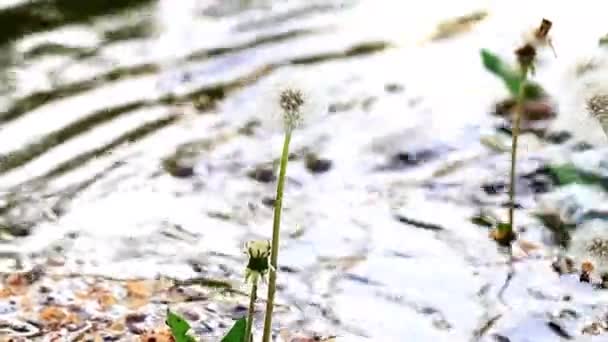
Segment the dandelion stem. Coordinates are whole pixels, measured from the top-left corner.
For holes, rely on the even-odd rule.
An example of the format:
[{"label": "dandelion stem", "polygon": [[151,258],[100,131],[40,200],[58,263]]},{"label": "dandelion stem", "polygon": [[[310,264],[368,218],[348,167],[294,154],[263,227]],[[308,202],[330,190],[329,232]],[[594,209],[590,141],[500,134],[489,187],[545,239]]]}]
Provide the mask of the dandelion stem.
[{"label": "dandelion stem", "polygon": [[252,337],[253,315],[254,317],[255,304],[257,297],[258,280],[256,277],[252,283],[252,287],[250,297],[250,301],[249,305],[247,322],[246,323],[245,338],[244,342],[251,342]]},{"label": "dandelion stem", "polygon": [[280,167],[274,210],[273,231],[271,253],[271,268],[269,274],[269,279],[266,309],[263,336],[263,342],[270,342],[271,334],[272,317],[274,304],[274,300],[276,289],[276,277],[279,242],[279,236],[282,205],[285,178],[289,152],[289,146],[292,132],[289,128],[285,134],[282,153],[280,161]]},{"label": "dandelion stem", "polygon": [[515,114],[515,118],[512,130],[512,142],[511,155],[510,176],[509,199],[509,229],[511,233],[514,229],[514,215],[516,191],[515,189],[516,185],[516,166],[517,158],[518,140],[520,132],[521,117],[523,116],[526,84],[527,79],[528,67],[527,65],[522,65],[520,86],[518,92]]}]

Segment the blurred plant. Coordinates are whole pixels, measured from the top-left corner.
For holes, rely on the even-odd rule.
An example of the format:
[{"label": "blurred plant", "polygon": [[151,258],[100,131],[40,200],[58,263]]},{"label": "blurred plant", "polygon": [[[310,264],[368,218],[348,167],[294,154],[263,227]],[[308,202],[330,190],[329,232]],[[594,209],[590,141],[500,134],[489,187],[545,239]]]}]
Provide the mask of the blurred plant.
[{"label": "blurred plant", "polygon": [[510,168],[509,203],[509,214],[508,223],[499,223],[492,232],[492,237],[501,245],[509,246],[516,238],[514,231],[514,214],[516,193],[515,189],[518,142],[525,101],[541,97],[543,92],[541,87],[528,81],[528,75],[534,73],[534,65],[538,47],[547,46],[553,47],[548,33],[553,23],[544,18],[539,27],[525,34],[523,45],[515,50],[518,64],[517,69],[512,68],[486,49],[481,51],[482,61],[486,69],[501,78],[510,92],[516,99],[516,105],[515,116],[512,128],[511,161]]},{"label": "blurred plant", "polygon": [[588,111],[601,125],[604,133],[608,135],[608,93],[597,93],[589,96],[586,102],[586,106]]},{"label": "blurred plant", "polygon": [[595,274],[605,283],[608,278],[608,238],[606,234],[604,221],[598,220],[594,220],[576,230],[573,234],[568,251],[570,256],[572,257],[580,268],[580,273],[581,281],[591,282]]}]

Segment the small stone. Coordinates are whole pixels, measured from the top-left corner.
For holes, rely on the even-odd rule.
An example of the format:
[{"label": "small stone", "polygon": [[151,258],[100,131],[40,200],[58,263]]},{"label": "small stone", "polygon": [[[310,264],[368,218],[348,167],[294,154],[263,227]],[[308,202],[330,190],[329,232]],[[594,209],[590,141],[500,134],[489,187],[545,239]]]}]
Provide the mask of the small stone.
[{"label": "small stone", "polygon": [[562,338],[570,340],[572,338],[571,334],[566,331],[562,326],[555,322],[551,321],[549,321],[548,323],[547,321],[547,326],[557,335]]},{"label": "small stone", "polygon": [[191,322],[195,322],[199,320],[200,319],[200,315],[196,312],[192,310],[184,310],[183,312],[182,310],[183,317],[187,320]]},{"label": "small stone", "polygon": [[576,152],[581,152],[589,150],[593,148],[593,145],[589,144],[591,143],[583,142],[578,142],[572,146],[572,150]]},{"label": "small stone", "polygon": [[332,166],[332,161],[328,159],[322,159],[313,154],[307,154],[305,159],[305,163],[306,167],[310,172],[315,173],[322,173],[326,172],[330,170]]},{"label": "small stone", "polygon": [[263,204],[268,207],[274,207],[275,203],[275,199],[271,197],[264,197],[262,200],[262,204]]},{"label": "small stone", "polygon": [[248,309],[246,306],[239,304],[237,304],[232,311],[232,314],[233,318],[239,318],[246,314]]},{"label": "small stone", "polygon": [[572,138],[572,134],[570,132],[566,131],[558,131],[556,132],[552,132],[547,135],[545,139],[549,142],[555,144],[562,144]]},{"label": "small stone", "polygon": [[131,313],[127,315],[126,314],[125,321],[128,325],[129,324],[139,323],[144,322],[147,316],[145,313]]},{"label": "small stone", "polygon": [[384,86],[385,91],[389,93],[398,93],[403,91],[404,90],[404,86],[400,84],[394,83],[389,83]]},{"label": "small stone", "polygon": [[174,177],[179,178],[186,178],[191,177],[195,174],[194,169],[192,165],[187,165],[186,163],[178,161],[176,157],[171,157],[173,158],[168,158],[164,160],[162,164],[165,171]]},{"label": "small stone", "polygon": [[483,184],[481,187],[484,192],[489,195],[495,195],[499,194],[504,193],[506,189],[506,184],[505,186],[504,182],[497,181],[497,182]]},{"label": "small stone", "polygon": [[411,167],[417,166],[426,162],[430,161],[434,159],[438,156],[437,152],[431,149],[422,149],[419,150],[399,152],[392,156],[389,161],[387,165],[380,166],[378,170],[391,171],[405,169]]},{"label": "small stone", "polygon": [[250,120],[242,127],[238,129],[238,133],[239,133],[246,136],[253,136],[255,132],[255,129],[261,125],[260,121],[258,120]]},{"label": "small stone", "polygon": [[248,173],[248,176],[253,179],[259,182],[264,183],[268,183],[272,182],[276,180],[276,177],[274,171],[271,167],[258,166],[255,169]]}]

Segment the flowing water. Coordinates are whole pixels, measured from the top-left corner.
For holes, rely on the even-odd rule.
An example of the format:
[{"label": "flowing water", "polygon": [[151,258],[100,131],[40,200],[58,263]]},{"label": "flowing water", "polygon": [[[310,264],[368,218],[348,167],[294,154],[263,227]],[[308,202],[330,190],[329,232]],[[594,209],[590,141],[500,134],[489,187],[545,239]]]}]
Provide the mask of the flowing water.
[{"label": "flowing water", "polygon": [[[481,68],[479,49],[485,47],[509,56],[525,22],[535,23],[544,16],[554,20],[558,58],[544,54],[536,76],[554,96],[568,93],[568,71],[580,54],[596,52],[597,38],[608,32],[601,24],[603,4],[555,5],[550,2],[438,1],[410,4],[404,1],[155,0],[103,1],[51,0],[23,1],[0,1],[0,225],[5,242],[0,246],[5,270],[59,259],[63,271],[126,279],[168,276],[183,279],[201,276],[243,287],[244,241],[270,237],[275,186],[271,166],[278,156],[282,136],[259,125],[268,84],[295,69],[319,75],[313,86],[330,98],[329,115],[323,121],[296,132],[289,166],[280,257],[277,326],[340,336],[345,340],[422,341],[556,341],[560,339],[606,341],[607,293],[578,283],[575,277],[559,276],[550,268],[555,245],[548,242],[546,229],[529,214],[544,196],[562,198],[571,192],[591,210],[601,205],[605,192],[552,189],[540,192],[523,176],[518,221],[526,230],[522,235],[543,247],[517,264],[508,288],[501,290],[510,273],[506,255],[471,218],[482,207],[503,213],[506,195],[483,190],[507,180],[508,155],[485,147],[482,137],[497,136],[498,118],[489,114],[494,103],[508,95],[500,82]],[[523,137],[522,174],[531,174],[551,160],[603,161],[607,157],[601,146],[579,153],[572,148],[578,140],[556,145],[529,133]],[[246,299],[241,298],[224,313],[211,315],[213,303],[204,303],[206,323],[194,323],[196,332],[216,337]],[[444,39],[433,35],[440,21],[469,14],[470,28],[446,30]],[[593,127],[578,138],[603,142],[600,128]],[[598,323],[599,335],[582,333],[591,323]],[[555,125],[572,130],[572,118]]]}]

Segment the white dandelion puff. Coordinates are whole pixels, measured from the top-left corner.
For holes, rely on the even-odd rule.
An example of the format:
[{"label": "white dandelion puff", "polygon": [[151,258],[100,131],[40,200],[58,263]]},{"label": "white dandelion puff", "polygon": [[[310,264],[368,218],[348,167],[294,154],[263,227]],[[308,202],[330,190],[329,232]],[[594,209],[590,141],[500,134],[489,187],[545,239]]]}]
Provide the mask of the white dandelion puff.
[{"label": "white dandelion puff", "polygon": [[290,71],[289,72],[274,79],[268,81],[267,85],[260,95],[261,105],[255,107],[259,111],[258,116],[264,119],[261,121],[273,129],[278,129],[289,132],[301,127],[314,123],[328,113],[328,106],[323,93],[318,89],[319,81],[320,80],[314,72]]},{"label": "white dandelion puff", "polygon": [[588,271],[592,271],[601,276],[608,273],[608,225],[598,220],[594,220],[580,227],[572,234],[568,254],[577,262],[577,266]]},{"label": "white dandelion puff", "polygon": [[586,103],[586,108],[589,113],[600,123],[604,131],[608,136],[608,93],[602,93],[598,94],[595,94],[587,98]]},{"label": "white dandelion puff", "polygon": [[559,99],[560,115],[554,123],[552,128],[558,130],[567,130],[573,132],[578,139],[594,144],[602,145],[608,143],[608,73],[604,70],[608,70],[608,64],[604,61],[595,59],[589,66],[592,70],[580,72],[581,63],[576,63],[573,69],[569,70],[564,81],[564,86],[560,90],[564,92],[564,96]]}]

